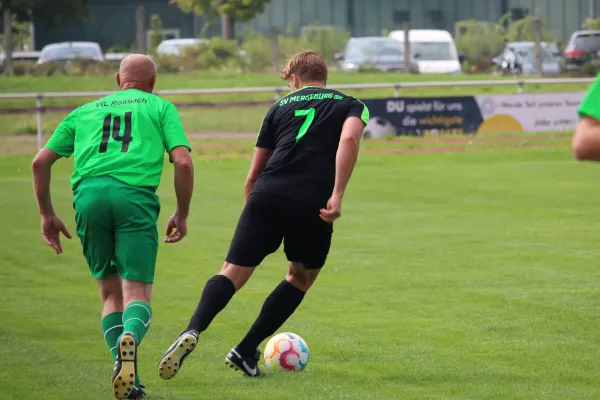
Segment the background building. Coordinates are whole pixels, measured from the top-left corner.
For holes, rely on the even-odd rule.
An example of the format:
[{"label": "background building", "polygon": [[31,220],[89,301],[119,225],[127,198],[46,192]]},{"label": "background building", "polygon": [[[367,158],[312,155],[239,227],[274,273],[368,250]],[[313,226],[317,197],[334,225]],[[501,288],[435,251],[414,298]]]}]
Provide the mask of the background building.
[{"label": "background building", "polygon": [[[379,35],[384,31],[399,28],[404,21],[410,22],[413,28],[437,28],[454,32],[454,22],[467,19],[496,21],[509,10],[529,9],[530,14],[544,18],[559,39],[566,40],[573,31],[578,29],[590,13],[590,8],[600,11],[600,0],[272,0],[264,14],[258,16],[248,23],[236,25],[238,36],[249,28],[266,34],[273,24],[281,30],[300,34],[302,27],[317,21],[324,25],[341,27],[350,31],[354,36]],[[184,14],[167,0],[89,0],[91,14],[87,20],[51,29],[37,27],[35,35],[35,47],[39,49],[47,43],[71,40],[90,40],[99,42],[105,50],[115,45],[131,47],[136,41],[136,8],[144,6],[146,30],[150,15],[157,14],[161,17],[168,37],[197,37],[206,23],[205,18]],[[218,20],[205,31],[209,37],[220,33],[220,25]]]}]

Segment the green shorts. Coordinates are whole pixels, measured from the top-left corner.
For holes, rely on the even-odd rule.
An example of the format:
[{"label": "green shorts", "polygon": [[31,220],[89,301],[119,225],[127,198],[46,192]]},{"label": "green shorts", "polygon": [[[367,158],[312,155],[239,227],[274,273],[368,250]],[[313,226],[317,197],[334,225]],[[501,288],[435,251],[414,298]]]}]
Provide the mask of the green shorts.
[{"label": "green shorts", "polygon": [[75,210],[77,232],[83,247],[83,252],[92,274],[96,278],[102,278],[116,274],[128,280],[152,283],[154,279],[158,242],[157,221],[160,210],[160,203],[157,195],[149,188],[134,187],[109,177],[84,179],[75,189],[73,205]]}]

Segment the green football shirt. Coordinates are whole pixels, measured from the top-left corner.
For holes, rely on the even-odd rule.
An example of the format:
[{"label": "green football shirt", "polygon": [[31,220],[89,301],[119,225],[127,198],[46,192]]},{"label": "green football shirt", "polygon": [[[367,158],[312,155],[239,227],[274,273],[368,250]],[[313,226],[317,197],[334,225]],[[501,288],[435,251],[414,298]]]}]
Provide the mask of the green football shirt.
[{"label": "green football shirt", "polygon": [[158,188],[164,164],[164,154],[179,146],[190,148],[177,110],[172,103],[152,94],[135,89],[127,89],[84,105],[71,112],[59,125],[45,146],[63,157],[70,157],[73,153],[75,170],[71,178],[71,184],[74,189],[82,179],[91,177],[108,176],[133,186]]},{"label": "green football shirt", "polygon": [[599,75],[595,82],[591,85],[579,108],[579,113],[580,117],[585,116],[591,117],[599,121],[600,121],[600,75]]}]

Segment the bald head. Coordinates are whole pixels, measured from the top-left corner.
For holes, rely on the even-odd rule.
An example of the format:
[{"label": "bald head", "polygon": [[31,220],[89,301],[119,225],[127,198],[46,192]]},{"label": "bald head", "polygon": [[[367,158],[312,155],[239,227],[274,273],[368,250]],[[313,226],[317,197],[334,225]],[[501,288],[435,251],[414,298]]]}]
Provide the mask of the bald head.
[{"label": "bald head", "polygon": [[157,73],[156,66],[152,59],[145,55],[141,54],[133,54],[124,58],[120,65],[119,71],[117,74],[117,82],[121,90],[130,89],[137,89],[148,92],[152,92],[153,91]]}]

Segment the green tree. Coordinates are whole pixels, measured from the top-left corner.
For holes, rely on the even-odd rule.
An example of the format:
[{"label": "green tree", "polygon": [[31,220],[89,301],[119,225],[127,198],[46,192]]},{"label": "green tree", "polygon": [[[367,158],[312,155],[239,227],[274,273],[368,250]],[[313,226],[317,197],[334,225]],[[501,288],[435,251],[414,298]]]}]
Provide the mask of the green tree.
[{"label": "green tree", "polygon": [[31,39],[29,23],[23,22],[13,21],[12,26],[12,40],[13,48],[17,50],[26,50],[31,43]]},{"label": "green tree", "polygon": [[211,21],[215,18],[220,16],[222,23],[222,33],[224,39],[232,39],[234,35],[234,26],[235,22],[245,22],[250,20],[258,14],[262,13],[265,7],[272,0],[170,0],[175,4],[183,11],[187,13],[193,13],[197,15],[207,15]]},{"label": "green tree", "polygon": [[308,48],[319,52],[326,58],[328,62],[335,62],[335,54],[343,50],[351,36],[351,34],[342,28],[334,27],[324,27],[317,21],[316,21],[305,27],[304,41],[306,42]]},{"label": "green tree", "polygon": [[6,53],[4,70],[7,75],[12,75],[12,56],[14,40],[13,32],[19,38],[19,29],[26,23],[34,22],[47,27],[52,27],[79,20],[86,18],[89,12],[88,7],[87,0],[0,0],[0,28],[3,33],[3,44],[5,55]]},{"label": "green tree", "polygon": [[164,30],[163,23],[159,15],[153,14],[150,19],[150,53],[154,53],[159,45],[163,39],[163,32]]},{"label": "green tree", "polygon": [[583,28],[587,30],[596,30],[600,29],[600,18],[591,19],[589,18],[585,20],[585,21],[583,24]]},{"label": "green tree", "polygon": [[4,12],[5,9],[10,9],[13,19],[19,22],[33,22],[48,27],[53,27],[86,18],[89,13],[87,0],[0,0],[0,12]]},{"label": "green tree", "polygon": [[503,29],[500,25],[485,21],[469,20],[456,22],[457,33],[455,41],[457,49],[460,53],[464,54],[469,65],[477,72],[485,72],[492,64],[492,59],[500,53],[504,47]]},{"label": "green tree", "polygon": [[[528,16],[520,20],[511,23],[506,32],[506,38],[508,42],[529,41],[535,41],[535,33],[533,27],[534,22],[537,18],[534,16]],[[557,38],[551,31],[545,21],[542,21],[542,40],[546,42],[556,42]]]}]

